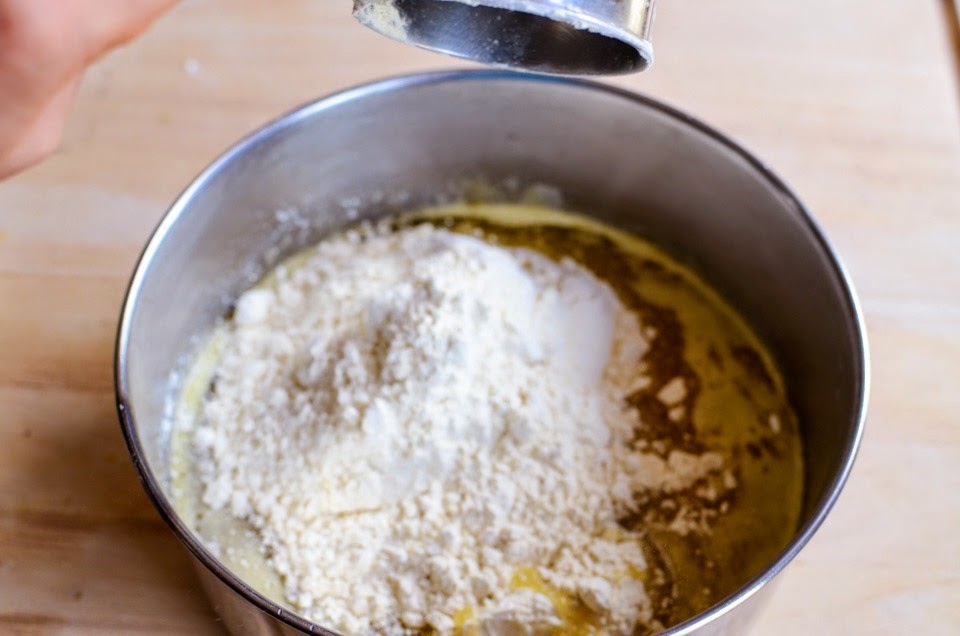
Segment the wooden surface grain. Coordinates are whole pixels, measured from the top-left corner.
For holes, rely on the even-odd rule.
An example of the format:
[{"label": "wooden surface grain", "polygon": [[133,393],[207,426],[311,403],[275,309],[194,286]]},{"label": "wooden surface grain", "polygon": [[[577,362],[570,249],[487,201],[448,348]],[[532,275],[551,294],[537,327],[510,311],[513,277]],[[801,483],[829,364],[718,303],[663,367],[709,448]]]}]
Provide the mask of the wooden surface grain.
[{"label": "wooden surface grain", "polygon": [[[179,7],[142,40],[111,56],[89,72],[59,154],[44,165],[0,185],[0,633],[222,634],[196,584],[188,559],[147,501],[126,455],[112,403],[111,360],[117,314],[128,274],[148,234],[174,196],[208,161],[250,129],[301,102],[345,86],[395,73],[465,65],[389,42],[352,23],[347,0],[191,0]],[[862,296],[872,348],[873,389],[866,438],[852,479],[827,523],[782,579],[754,634],[960,634],[960,212],[960,120],[955,60],[942,2],[910,0],[809,0],[802,2],[669,0],[660,3],[656,33],[657,63],[650,73],[615,81],[687,109],[737,138],[771,164],[805,199],[842,254]]]}]

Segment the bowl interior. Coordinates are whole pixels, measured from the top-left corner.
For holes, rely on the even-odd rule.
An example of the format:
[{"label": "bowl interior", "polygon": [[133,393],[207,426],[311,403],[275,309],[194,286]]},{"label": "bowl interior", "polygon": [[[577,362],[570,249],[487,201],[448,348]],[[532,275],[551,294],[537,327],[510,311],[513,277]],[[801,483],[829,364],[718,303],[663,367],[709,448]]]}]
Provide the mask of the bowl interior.
[{"label": "bowl interior", "polygon": [[470,179],[513,186],[546,183],[561,190],[567,206],[648,238],[694,268],[746,316],[779,362],[804,431],[807,486],[801,525],[793,544],[756,582],[773,574],[795,554],[820,522],[843,483],[858,442],[866,387],[865,345],[855,299],[826,241],[793,195],[759,163],[723,137],[678,112],[644,98],[584,82],[484,71],[403,77],[348,91],[300,109],[259,131],[219,159],[180,197],[148,245],[133,281],[122,320],[118,350],[118,394],[131,447],[147,487],[161,509],[204,563],[212,561],[176,518],[167,500],[164,416],[169,378],[198,335],[208,331],[241,290],[253,283],[266,266],[299,247],[360,218],[373,218],[456,195]]}]

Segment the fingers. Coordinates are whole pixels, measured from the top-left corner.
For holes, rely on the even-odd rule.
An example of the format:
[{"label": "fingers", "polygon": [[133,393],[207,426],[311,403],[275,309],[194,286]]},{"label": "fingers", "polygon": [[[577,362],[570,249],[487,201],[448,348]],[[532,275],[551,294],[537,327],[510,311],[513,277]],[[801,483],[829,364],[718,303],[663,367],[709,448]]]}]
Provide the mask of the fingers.
[{"label": "fingers", "polygon": [[160,15],[176,4],[178,0],[0,0],[0,176],[7,175],[53,152],[58,144],[68,108],[83,70],[109,50],[128,41],[141,33]]},{"label": "fingers", "polygon": [[70,80],[52,95],[48,102],[38,111],[35,118],[27,124],[22,133],[12,144],[0,147],[0,179],[32,166],[55,152],[59,146],[69,111],[80,85],[81,76],[79,75]]},{"label": "fingers", "polygon": [[83,37],[86,44],[87,62],[91,62],[113,48],[128,42],[140,34],[159,17],[177,3],[179,0],[69,0],[63,3],[74,5],[76,13],[75,24],[84,26]]}]

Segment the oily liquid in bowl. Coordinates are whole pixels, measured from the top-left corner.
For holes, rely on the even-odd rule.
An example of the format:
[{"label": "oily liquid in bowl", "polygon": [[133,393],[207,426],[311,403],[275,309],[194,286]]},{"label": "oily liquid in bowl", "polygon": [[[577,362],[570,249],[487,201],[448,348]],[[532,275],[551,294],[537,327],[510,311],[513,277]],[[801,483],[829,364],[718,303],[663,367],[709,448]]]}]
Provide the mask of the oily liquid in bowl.
[{"label": "oily liquid in bowl", "polygon": [[[802,445],[797,422],[787,400],[783,380],[769,355],[743,319],[697,276],[649,243],[587,218],[542,207],[507,204],[460,204],[430,209],[396,220],[397,227],[427,222],[502,245],[532,248],[554,259],[572,258],[607,283],[655,336],[644,359],[649,383],[627,398],[639,414],[636,445],[666,457],[672,449],[697,454],[709,451],[720,454],[730,469],[725,487],[705,481],[685,490],[644,496],[637,511],[619,520],[626,530],[642,530],[648,571],[629,574],[643,580],[654,607],[655,625],[639,634],[676,624],[710,607],[760,572],[792,538],[799,519],[803,485]],[[215,373],[225,334],[216,331],[185,374],[179,396],[171,443],[171,488],[176,509],[233,572],[267,597],[285,605],[283,582],[271,568],[255,530],[226,513],[203,506],[190,432]],[[563,623],[557,634],[600,634],[581,604],[550,588],[533,568],[517,570],[510,585],[532,589],[550,599]],[[681,401],[667,404],[657,396],[679,377],[685,388]],[[473,609],[466,608],[457,616],[458,630],[468,634]]]}]

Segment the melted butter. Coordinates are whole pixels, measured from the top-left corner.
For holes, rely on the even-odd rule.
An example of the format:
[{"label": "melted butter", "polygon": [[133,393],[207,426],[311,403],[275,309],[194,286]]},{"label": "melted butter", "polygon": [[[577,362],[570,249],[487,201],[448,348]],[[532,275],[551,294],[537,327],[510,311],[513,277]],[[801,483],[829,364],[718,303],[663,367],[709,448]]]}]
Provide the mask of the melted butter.
[{"label": "melted butter", "polygon": [[630,579],[644,582],[648,580],[649,576],[647,571],[638,568],[632,564],[628,564],[625,570],[618,574],[618,578],[617,582],[620,582],[626,579]]},{"label": "melted butter", "polygon": [[459,636],[479,636],[479,630],[476,619],[476,612],[473,606],[468,606],[456,612],[454,616],[454,631]]},{"label": "melted butter", "polygon": [[512,590],[529,589],[549,599],[562,625],[552,632],[550,636],[590,636],[602,633],[602,627],[596,615],[577,598],[547,583],[536,568],[527,567],[517,569],[511,579],[510,586]]},{"label": "melted butter", "polygon": [[[757,574],[787,543],[796,529],[802,500],[803,468],[799,427],[787,401],[785,385],[770,355],[749,327],[721,297],[692,272],[649,243],[585,217],[532,205],[463,204],[427,210],[397,221],[398,225],[427,221],[464,233],[481,234],[494,243],[535,249],[555,258],[572,257],[607,282],[657,335],[646,358],[653,381],[649,389],[629,398],[642,416],[637,438],[695,452],[719,452],[734,470],[737,483],[735,495],[716,502],[720,511],[711,518],[711,533],[682,535],[670,529],[670,507],[683,503],[683,494],[646,502],[643,513],[620,521],[627,530],[643,530],[648,570],[626,567],[621,579],[643,580],[653,601],[657,620],[664,626],[675,624],[709,607]],[[202,398],[209,390],[224,341],[222,331],[215,331],[184,375],[171,440],[170,465],[172,499],[179,513],[202,537],[219,545],[219,558],[242,579],[268,597],[283,603],[283,583],[269,565],[256,534],[247,524],[203,506],[190,439]],[[596,617],[580,600],[547,584],[535,568],[522,568],[515,573],[510,587],[531,589],[549,599],[563,623],[555,634],[575,636],[604,633]],[[685,378],[689,389],[681,419],[671,418],[653,396],[664,383],[677,376]],[[482,608],[465,607],[455,615],[456,633],[466,636],[479,634]],[[302,252],[283,262],[282,267],[296,268],[307,256]],[[612,527],[608,540],[627,534]],[[259,284],[269,284],[273,272]]]},{"label": "melted butter", "polygon": [[178,513],[192,523],[200,514],[200,486],[193,473],[192,455],[188,451],[191,441],[191,434],[203,399],[209,390],[210,382],[220,358],[226,339],[222,329],[217,329],[207,339],[184,376],[178,402],[175,407],[174,424],[171,431],[170,452],[170,483]]},{"label": "melted butter", "polygon": [[[657,443],[694,453],[718,452],[732,469],[737,488],[704,509],[711,529],[705,533],[679,532],[671,525],[677,508],[703,505],[685,493],[650,499],[639,514],[620,520],[629,530],[643,529],[650,571],[640,574],[654,603],[657,620],[665,626],[676,624],[710,607],[759,573],[791,539],[798,524],[803,492],[803,462],[799,426],[787,399],[787,390],[773,358],[745,320],[699,276],[654,245],[618,229],[583,216],[536,205],[465,203],[432,208],[400,220],[399,225],[427,221],[460,232],[478,235],[503,246],[532,248],[556,259],[573,258],[611,286],[623,302],[657,333],[646,359],[652,384],[628,400],[641,414],[638,436],[657,448]],[[688,389],[681,418],[674,418],[655,395],[665,383],[677,376],[683,377]],[[770,426],[771,416],[780,421],[781,427]]]}]

